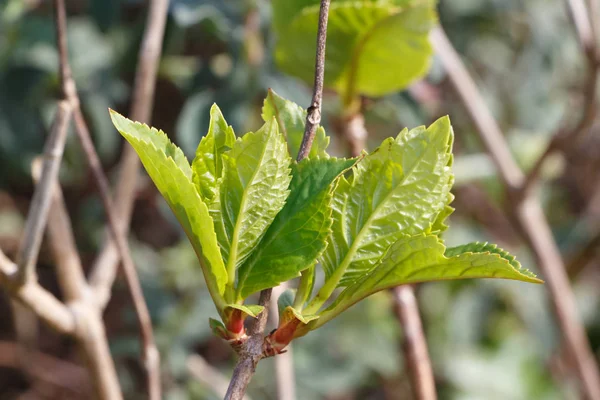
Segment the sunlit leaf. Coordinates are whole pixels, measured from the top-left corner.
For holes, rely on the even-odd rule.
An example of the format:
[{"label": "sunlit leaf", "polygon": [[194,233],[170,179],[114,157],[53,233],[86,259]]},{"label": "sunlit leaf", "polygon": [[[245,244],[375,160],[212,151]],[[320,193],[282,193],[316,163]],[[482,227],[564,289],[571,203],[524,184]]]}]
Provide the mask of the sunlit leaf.
[{"label": "sunlit leaf", "polygon": [[212,221],[207,205],[203,202],[192,181],[192,170],[184,154],[178,147],[171,143],[166,135],[161,131],[130,120],[111,110],[110,114],[114,125],[124,138],[130,143],[137,153],[150,177],[173,211],[187,235],[198,257],[210,292],[220,312],[223,306],[223,296],[227,279],[227,273],[221,255]]}]

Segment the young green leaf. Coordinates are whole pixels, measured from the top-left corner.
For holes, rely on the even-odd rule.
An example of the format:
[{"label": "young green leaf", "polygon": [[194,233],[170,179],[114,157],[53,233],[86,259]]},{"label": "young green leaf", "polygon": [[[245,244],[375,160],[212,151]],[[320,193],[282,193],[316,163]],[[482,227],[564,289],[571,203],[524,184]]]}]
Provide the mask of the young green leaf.
[{"label": "young green leaf", "polygon": [[[297,156],[303,138],[307,112],[303,108],[291,101],[285,99],[277,94],[273,90],[269,89],[262,108],[262,117],[265,122],[269,121],[273,118],[276,118],[280,130],[287,139],[289,153],[293,159]],[[313,158],[317,157],[326,158],[328,157],[326,150],[329,144],[329,137],[326,136],[324,128],[319,125],[308,157]]]},{"label": "young green leaf", "polygon": [[431,231],[434,222],[445,206],[451,183],[451,172],[448,166],[451,159],[452,131],[448,117],[443,117],[426,129],[422,127],[403,132],[396,140],[392,138],[386,139],[380,147],[357,164],[351,181],[340,180],[332,205],[334,221],[328,247],[321,259],[327,281],[306,311],[313,312],[328,298],[337,286],[348,286],[365,273],[369,271],[390,245],[403,236]]},{"label": "young green leaf", "polygon": [[[432,50],[428,40],[428,33],[436,21],[435,7],[436,2],[432,0],[340,0],[332,2],[329,13],[326,60],[325,85],[338,91],[345,98],[351,98],[359,95],[380,96],[405,88],[411,81],[425,74],[429,66]],[[314,65],[315,49],[319,4],[319,0],[273,0],[273,20],[278,39],[276,50],[276,60],[281,69],[308,82],[313,82],[311,72]]]},{"label": "young green leaf", "polygon": [[430,281],[475,278],[500,278],[517,280],[534,283],[543,283],[534,275],[521,267],[512,256],[492,245],[480,244],[474,244],[446,250],[445,246],[439,238],[433,235],[419,235],[400,239],[394,243],[373,269],[344,290],[332,304],[319,314],[320,318],[310,324],[309,329],[314,329],[328,321],[349,307],[375,292],[403,284]]},{"label": "young green leaf", "polygon": [[110,113],[113,124],[125,139],[130,143],[137,153],[150,177],[178,219],[190,241],[199,259],[206,282],[211,295],[220,313],[223,311],[224,303],[223,296],[227,279],[227,273],[220,252],[212,220],[209,214],[207,205],[203,202],[192,181],[192,170],[182,151],[169,141],[168,137],[161,131],[130,120],[111,110]]},{"label": "young green leaf", "polygon": [[290,186],[290,193],[285,206],[277,216],[268,230],[257,249],[239,269],[237,289],[239,300],[257,291],[275,286],[284,281],[297,277],[301,271],[313,265],[316,259],[326,246],[326,239],[330,231],[331,215],[330,203],[335,179],[344,171],[351,167],[357,161],[336,158],[318,159],[308,158],[292,166],[293,176]]},{"label": "young green leaf", "polygon": [[232,291],[235,278],[235,271],[246,259],[255,248],[271,223],[282,208],[289,193],[288,187],[291,179],[289,166],[291,161],[286,149],[285,139],[278,131],[275,119],[265,123],[260,130],[246,134],[235,142],[231,151],[223,154],[223,170],[218,193],[211,209],[223,258],[226,262],[230,288]]},{"label": "young green leaf", "polygon": [[232,126],[228,126],[220,110],[216,104],[213,104],[210,111],[210,121],[208,133],[202,139],[196,151],[196,156],[192,163],[192,179],[203,199],[209,203],[213,200],[217,192],[217,180],[221,177],[222,169],[222,154],[232,148],[236,139]]}]

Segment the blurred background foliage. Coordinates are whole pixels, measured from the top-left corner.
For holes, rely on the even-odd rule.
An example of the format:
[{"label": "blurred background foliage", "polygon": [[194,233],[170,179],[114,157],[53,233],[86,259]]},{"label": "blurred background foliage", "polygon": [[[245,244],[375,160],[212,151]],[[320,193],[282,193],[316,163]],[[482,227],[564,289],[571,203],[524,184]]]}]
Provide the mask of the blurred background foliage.
[{"label": "blurred background foliage", "polygon": [[[524,169],[531,166],[557,128],[579,117],[585,63],[563,0],[443,0],[439,6],[440,20],[477,81]],[[577,396],[571,385],[563,380],[558,334],[542,286],[506,281],[470,281],[421,285],[418,294],[441,399],[563,399]],[[208,126],[209,107],[216,101],[238,134],[260,127],[260,107],[268,87],[302,105],[309,105],[310,91],[304,84],[278,71],[272,59],[275,38],[270,27],[271,7],[267,0],[171,0],[152,120],[191,156]],[[60,90],[51,3],[43,0],[0,0],[0,248],[13,257],[32,193],[30,163],[41,151]],[[209,332],[208,318],[216,314],[203,282],[194,253],[169,210],[147,178],[140,179],[132,226],[131,243],[153,319],[162,356],[166,400],[217,398],[191,376],[185,364],[190,354],[199,353],[228,376],[235,360],[228,346]],[[509,219],[501,212],[505,197],[490,161],[482,151],[471,122],[436,59],[427,78],[402,92],[379,99],[363,99],[370,148],[403,128],[427,124],[439,115],[450,114],[455,130],[456,209],[445,237],[450,245],[474,241],[494,241],[518,255],[523,265],[534,270],[535,264]],[[321,329],[293,343],[298,399],[410,399],[411,394],[400,351],[401,330],[393,316],[392,300],[383,292],[356,306]],[[70,0],[68,25],[70,59],[86,116],[105,167],[114,180],[123,142],[109,121],[107,107],[126,113],[147,4],[139,0]],[[573,260],[600,227],[599,125],[594,126],[590,135],[548,164],[540,191],[556,237],[567,261]],[[78,144],[71,134],[60,176],[84,261],[89,266],[103,239],[103,211]],[[118,281],[105,318],[111,346],[127,399],[143,398],[135,320],[124,285]],[[594,349],[600,349],[600,272],[598,255],[592,250],[586,262],[568,263],[580,310]],[[39,350],[78,363],[72,343],[39,326]],[[0,398],[13,398],[28,388],[27,380],[14,366],[3,364],[0,354]],[[249,392],[256,399],[275,399],[273,359],[262,362]],[[340,99],[326,92],[323,120],[337,155],[348,151],[330,123],[341,112]],[[0,292],[0,341],[13,341],[15,336],[8,299]],[[43,284],[57,292],[50,253],[42,250],[38,271]]]}]

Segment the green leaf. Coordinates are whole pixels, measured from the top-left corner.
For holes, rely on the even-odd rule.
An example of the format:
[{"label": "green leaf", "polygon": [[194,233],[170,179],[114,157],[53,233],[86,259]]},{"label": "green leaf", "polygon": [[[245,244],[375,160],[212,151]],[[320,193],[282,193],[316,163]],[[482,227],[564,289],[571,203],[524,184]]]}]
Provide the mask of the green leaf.
[{"label": "green leaf", "polygon": [[380,147],[356,165],[351,181],[340,180],[332,204],[334,222],[332,228],[333,232],[328,239],[328,247],[321,260],[326,276],[326,282],[306,311],[313,312],[331,295],[336,286],[347,286],[372,268],[389,246],[403,236],[431,232],[435,221],[444,208],[452,180],[449,164],[451,160],[452,131],[448,117],[443,117],[427,128],[423,127],[403,131],[396,140],[388,137]]},{"label": "green leaf", "polygon": [[[326,61],[325,85],[336,90],[346,98],[355,97],[360,94],[371,96],[380,96],[403,89],[411,82],[427,73],[432,53],[427,34],[436,22],[435,0],[341,0],[331,2],[329,14]],[[276,60],[281,69],[312,84],[319,10],[319,0],[273,0],[274,29],[278,37],[276,49]]]},{"label": "green leaf", "polygon": [[[292,158],[296,158],[303,138],[307,111],[295,103],[285,99],[277,94],[273,90],[269,89],[262,108],[262,117],[265,122],[269,121],[273,118],[276,118],[280,130],[286,138],[289,152]],[[326,150],[329,144],[329,137],[326,136],[324,128],[319,125],[308,157],[313,158],[317,157],[326,158],[328,157]]]},{"label": "green leaf", "polygon": [[192,179],[203,199],[208,202],[213,200],[217,192],[217,180],[221,177],[222,169],[222,154],[232,148],[236,139],[232,126],[228,126],[220,110],[216,104],[213,104],[210,111],[210,121],[208,133],[202,139],[196,150],[196,156],[192,163],[193,174]]},{"label": "green leaf", "polygon": [[336,158],[316,159],[308,158],[292,166],[293,176],[290,186],[290,193],[285,206],[272,223],[257,249],[239,269],[237,289],[238,299],[242,299],[255,292],[275,286],[284,281],[297,277],[301,271],[312,266],[325,247],[331,224],[331,210],[329,206],[335,179],[344,171],[351,167],[357,160]]},{"label": "green leaf", "polygon": [[225,305],[225,313],[227,313],[234,309],[243,312],[243,318],[249,316],[253,318],[257,318],[260,313],[264,310],[264,307],[259,305],[250,305],[230,304]]},{"label": "green leaf", "polygon": [[130,143],[137,153],[150,177],[173,211],[187,235],[199,259],[206,282],[211,295],[220,313],[222,312],[224,304],[223,296],[227,279],[227,273],[221,255],[212,221],[207,205],[203,202],[192,181],[192,170],[183,152],[176,146],[170,142],[168,138],[163,132],[139,123],[131,121],[110,109],[112,122],[124,138]]},{"label": "green leaf", "polygon": [[282,208],[289,193],[288,187],[291,179],[289,166],[291,161],[286,149],[284,138],[278,131],[275,119],[265,123],[259,131],[248,133],[236,141],[231,151],[223,154],[223,171],[218,195],[211,206],[211,213],[215,221],[215,226],[223,258],[226,262],[229,280],[229,287],[233,289],[236,269],[241,265],[256,247],[269,226]]},{"label": "green leaf", "polygon": [[517,280],[534,283],[543,283],[534,275],[521,267],[512,256],[495,246],[477,243],[447,250],[441,240],[433,235],[420,235],[401,239],[394,243],[372,270],[343,291],[334,302],[320,314],[321,318],[311,325],[310,329],[314,329],[328,321],[355,303],[376,292],[403,284],[431,281],[473,278],[497,278]]}]

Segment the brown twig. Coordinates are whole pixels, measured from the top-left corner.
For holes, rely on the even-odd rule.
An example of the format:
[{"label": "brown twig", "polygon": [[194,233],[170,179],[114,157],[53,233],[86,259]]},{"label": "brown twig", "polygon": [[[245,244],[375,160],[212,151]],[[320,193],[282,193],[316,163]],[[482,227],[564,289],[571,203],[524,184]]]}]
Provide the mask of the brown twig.
[{"label": "brown twig", "polygon": [[[86,359],[94,387],[94,393],[100,400],[117,400],[122,398],[119,382],[102,322],[101,313],[97,304],[94,300],[84,276],[81,261],[78,254],[70,221],[59,185],[55,185],[53,192],[52,206],[53,212],[49,215],[48,225],[49,241],[56,263],[56,270],[59,284],[66,300],[76,314],[78,326],[75,335],[76,340]],[[34,161],[33,170],[34,179],[40,179],[38,166]]]},{"label": "brown twig", "polygon": [[[156,77],[162,47],[162,43],[167,15],[168,0],[151,0],[143,39],[139,54],[133,91],[130,118],[134,120],[150,124],[150,116],[153,108]],[[131,146],[126,146],[121,157],[119,172],[119,177],[115,193],[115,210],[118,217],[119,229],[125,236],[128,231],[132,213],[136,190],[136,184],[140,164],[138,156]],[[93,266],[90,280],[100,304],[105,307],[110,297],[110,291],[116,275],[116,271],[119,259],[117,248],[110,234]]]},{"label": "brown twig", "polygon": [[307,115],[304,134],[301,144],[297,159],[299,161],[307,157],[309,153],[318,127],[321,121],[321,110],[324,82],[325,58],[327,26],[330,0],[321,0],[317,36],[315,68],[315,74],[311,104],[307,109]]},{"label": "brown twig", "polygon": [[600,56],[598,52],[596,35],[600,21],[597,20],[598,14],[596,0],[591,0],[589,14],[584,0],[567,0],[577,32],[579,41],[586,58],[587,75],[583,83],[583,111],[578,121],[570,129],[565,126],[561,128],[555,133],[544,151],[528,173],[522,186],[519,190],[521,196],[525,196],[538,181],[541,171],[546,161],[550,156],[568,146],[572,146],[589,130],[595,119],[597,112],[597,92],[598,74],[600,66]]},{"label": "brown twig", "polygon": [[72,108],[68,102],[62,100],[58,105],[54,123],[44,149],[44,159],[40,184],[36,186],[25,226],[20,248],[16,258],[18,266],[17,278],[22,284],[26,281],[35,279],[35,268],[44,230],[46,225],[51,201],[52,188],[58,178],[58,174],[68,131],[69,122],[71,118]]},{"label": "brown twig", "polygon": [[[565,345],[573,361],[573,370],[581,383],[584,395],[589,399],[600,399],[600,380],[597,366],[581,321],[578,316],[574,295],[571,289],[561,256],[539,201],[530,196],[521,197],[509,196],[510,207],[521,230],[546,280],[551,302]],[[497,124],[475,84],[441,27],[437,27],[431,34],[432,43],[450,79],[475,123],[480,137],[497,168],[504,184],[508,190],[519,188],[524,180],[523,174],[517,165],[509,150],[508,145]]]},{"label": "brown twig", "polygon": [[[129,250],[126,237],[119,228],[118,219],[110,193],[108,181],[103,170],[81,110],[75,83],[73,79],[68,58],[66,38],[66,13],[64,0],[55,0],[56,26],[63,94],[71,103],[74,108],[74,121],[77,135],[80,141],[98,188],[108,221],[108,228],[115,242],[121,259],[128,288],[132,299],[140,330],[142,345],[142,356],[147,373],[149,398],[153,400],[160,400],[160,375],[159,354],[154,341],[151,321],[134,263]],[[95,321],[90,320],[90,328],[95,329]],[[90,343],[91,347],[98,343]]]},{"label": "brown twig", "polygon": [[422,400],[435,400],[437,397],[434,377],[425,337],[419,313],[418,305],[413,287],[409,285],[402,285],[393,289],[393,293],[396,307],[395,311],[402,327],[403,335],[403,346],[407,370],[411,380],[411,385],[415,399]]},{"label": "brown twig", "polygon": [[0,286],[3,286],[13,298],[26,306],[51,327],[57,331],[64,334],[71,334],[75,331],[76,323],[73,313],[63,304],[50,293],[40,286],[36,280],[29,280],[22,284],[14,278],[18,270],[17,265],[7,258],[0,249]]},{"label": "brown twig", "polygon": [[255,371],[257,364],[263,356],[263,350],[264,332],[268,318],[268,309],[272,291],[270,290],[264,290],[260,292],[259,305],[263,306],[264,310],[252,322],[247,329],[248,338],[242,347],[239,353],[239,358],[233,373],[233,375],[226,393],[225,400],[239,400],[243,399],[248,385]]},{"label": "brown twig", "polygon": [[[264,331],[268,317],[268,310],[272,289],[267,289],[260,292],[259,304],[265,308],[260,315],[250,323],[248,331],[249,338],[242,347],[225,400],[238,400],[242,398],[253,375],[258,362],[263,356]],[[321,108],[324,80],[326,36],[327,32],[327,24],[330,0],[321,0],[317,36],[315,72],[315,77],[311,104],[308,108],[304,135],[297,158],[298,162],[308,156],[317,129],[321,120]]]}]

